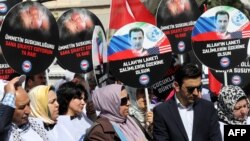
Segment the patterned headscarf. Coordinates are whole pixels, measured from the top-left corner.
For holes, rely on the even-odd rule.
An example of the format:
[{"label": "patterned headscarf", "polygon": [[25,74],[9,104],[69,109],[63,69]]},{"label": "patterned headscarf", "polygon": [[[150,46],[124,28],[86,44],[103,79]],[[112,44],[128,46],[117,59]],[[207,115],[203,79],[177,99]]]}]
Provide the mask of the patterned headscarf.
[{"label": "patterned headscarf", "polygon": [[56,122],[52,120],[50,116],[50,112],[48,106],[48,95],[50,88],[50,86],[40,85],[31,89],[28,94],[30,101],[31,114],[30,115],[34,117],[42,119],[42,121],[48,124],[53,124]]},{"label": "patterned headscarf", "polygon": [[122,85],[116,84],[112,84],[95,90],[94,89],[92,97],[94,105],[95,105],[96,109],[100,111],[100,116],[108,118],[112,124],[117,126],[122,132],[128,141],[146,140],[145,136],[138,125],[133,120],[130,116],[124,117],[121,116],[119,112],[120,105],[121,103],[120,94],[122,90]]},{"label": "patterned headscarf", "polygon": [[219,94],[218,101],[218,108],[217,108],[219,119],[228,124],[233,125],[242,125],[246,124],[246,119],[242,121],[235,119],[233,113],[234,107],[236,103],[237,103],[240,98],[245,97],[249,105],[249,101],[246,96],[244,92],[240,87],[231,85],[227,85],[229,86],[224,86],[221,90]]}]

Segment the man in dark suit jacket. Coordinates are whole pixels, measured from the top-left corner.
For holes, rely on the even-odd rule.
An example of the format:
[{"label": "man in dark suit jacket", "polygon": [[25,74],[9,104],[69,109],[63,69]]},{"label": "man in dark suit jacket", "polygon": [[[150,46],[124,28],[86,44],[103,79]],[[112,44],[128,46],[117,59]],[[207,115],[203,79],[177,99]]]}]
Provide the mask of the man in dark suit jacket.
[{"label": "man in dark suit jacket", "polygon": [[[0,105],[0,122],[1,120],[0,129],[0,139],[2,140],[6,139],[10,128],[10,124],[12,119],[12,117],[11,117],[14,112],[14,108],[12,108],[12,107],[1,104]],[[10,114],[5,114],[5,113],[9,113]]]},{"label": "man in dark suit jacket", "polygon": [[[4,91],[5,89],[6,94],[2,101],[0,103],[0,122],[1,120],[0,129],[0,140],[5,140],[7,138],[9,130],[10,130],[11,126],[12,119],[12,115],[13,115],[15,110],[14,106],[16,105],[10,104],[15,102],[14,93],[15,95],[15,90],[14,85],[19,79],[20,78],[15,78],[12,80],[7,84],[6,85]],[[7,102],[10,101],[12,102]]]},{"label": "man in dark suit jacket", "polygon": [[179,69],[175,75],[174,88],[175,92],[175,96],[169,100],[155,107],[153,111],[154,113],[154,119],[153,136],[156,141],[220,141],[222,140],[219,126],[217,114],[213,104],[211,102],[201,99],[201,73],[200,69],[196,66],[192,64],[186,64]]}]

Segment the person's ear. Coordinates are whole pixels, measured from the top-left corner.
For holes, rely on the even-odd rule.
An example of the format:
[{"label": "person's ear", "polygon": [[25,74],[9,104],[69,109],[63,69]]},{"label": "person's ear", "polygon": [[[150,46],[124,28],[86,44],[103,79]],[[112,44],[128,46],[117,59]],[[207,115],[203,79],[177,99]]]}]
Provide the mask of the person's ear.
[{"label": "person's ear", "polygon": [[181,87],[180,86],[178,83],[179,82],[174,81],[173,84],[173,88],[177,91],[175,92],[179,92]]}]

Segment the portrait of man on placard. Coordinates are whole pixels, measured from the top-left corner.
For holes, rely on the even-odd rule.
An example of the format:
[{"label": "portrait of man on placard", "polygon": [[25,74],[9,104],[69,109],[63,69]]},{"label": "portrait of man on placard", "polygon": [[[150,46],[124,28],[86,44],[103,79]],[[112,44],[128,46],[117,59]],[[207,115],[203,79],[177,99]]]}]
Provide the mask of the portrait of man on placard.
[{"label": "portrait of man on placard", "polygon": [[90,34],[92,34],[92,33],[94,29],[94,21],[92,21],[92,18],[90,14],[87,10],[74,8],[75,9],[71,9],[63,14],[58,20],[59,34],[60,39],[64,40],[77,38],[78,37],[82,35],[84,35],[85,37],[85,38],[81,38],[81,40],[85,39],[86,37],[87,36],[91,37]]},{"label": "portrait of man on placard", "polygon": [[132,52],[136,55],[134,56],[144,56],[148,55],[147,49],[143,48],[144,37],[144,33],[143,29],[142,29],[138,27],[134,27],[136,28],[131,28],[129,32],[129,39],[131,44],[131,48]]},{"label": "portrait of man on placard", "polygon": [[168,10],[169,10],[171,15],[173,16],[177,16],[182,13],[186,12],[190,12],[191,8],[191,4],[190,4],[189,0],[167,0],[166,5]]},{"label": "portrait of man on placard", "polygon": [[43,7],[38,3],[23,3],[25,4],[21,4],[16,7],[16,11],[17,11],[14,18],[13,17],[13,22],[10,23],[13,24],[17,24],[16,21],[18,21],[22,27],[22,28],[27,29],[39,29],[47,31],[49,30],[50,26],[49,18],[47,12],[45,8]]},{"label": "portrait of man on placard", "polygon": [[223,10],[216,12],[215,17],[215,24],[217,35],[220,39],[229,39],[238,38],[242,38],[242,33],[240,31],[232,32],[228,32],[228,26],[230,18],[230,16],[228,12]]},{"label": "portrait of man on placard", "polygon": [[[12,33],[17,34],[22,37],[26,37],[32,35],[32,38],[36,38],[36,40],[39,40],[43,38],[49,39],[57,33],[53,32],[54,33],[50,32],[53,30],[57,30],[54,17],[53,16],[47,8],[41,4],[37,2],[29,1],[25,1],[27,2],[20,3],[18,4],[10,10],[6,16],[3,24],[4,30],[7,30]],[[13,31],[9,31],[10,28]]]}]

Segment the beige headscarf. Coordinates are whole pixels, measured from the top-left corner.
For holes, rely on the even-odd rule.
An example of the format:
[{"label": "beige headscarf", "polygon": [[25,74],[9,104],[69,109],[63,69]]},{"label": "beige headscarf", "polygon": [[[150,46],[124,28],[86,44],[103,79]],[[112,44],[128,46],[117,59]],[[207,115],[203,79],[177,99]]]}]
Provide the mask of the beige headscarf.
[{"label": "beige headscarf", "polygon": [[28,95],[30,99],[31,116],[42,119],[43,121],[44,122],[48,124],[53,124],[56,122],[52,120],[50,116],[50,112],[48,106],[48,94],[51,86],[40,85],[31,89]]}]

